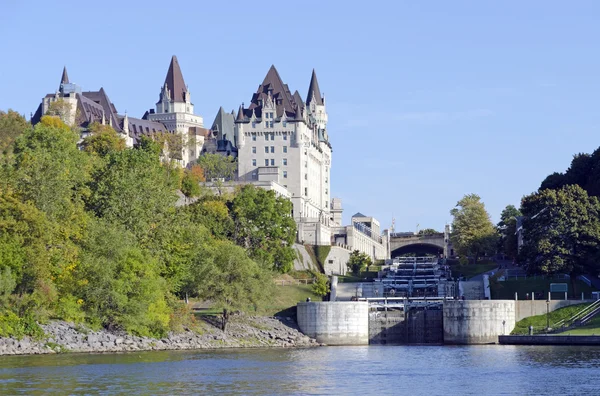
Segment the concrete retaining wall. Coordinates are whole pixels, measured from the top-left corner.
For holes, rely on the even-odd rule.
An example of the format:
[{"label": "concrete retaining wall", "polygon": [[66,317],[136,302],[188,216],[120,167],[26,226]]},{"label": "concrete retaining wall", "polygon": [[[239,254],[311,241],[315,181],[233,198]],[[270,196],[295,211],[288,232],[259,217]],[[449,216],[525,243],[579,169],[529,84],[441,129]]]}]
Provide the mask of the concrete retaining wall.
[{"label": "concrete retaining wall", "polygon": [[538,335],[536,336],[500,336],[499,339],[500,344],[513,345],[600,345],[600,336],[573,336],[551,335]]},{"label": "concrete retaining wall", "polygon": [[348,272],[347,263],[350,257],[351,251],[337,246],[332,246],[330,251],[324,263],[324,268],[325,274],[330,275],[344,275]]},{"label": "concrete retaining wall", "polygon": [[310,337],[315,338],[318,342],[330,345],[368,345],[369,341],[369,310],[367,302],[304,302],[297,304],[297,322],[302,332]]},{"label": "concrete retaining wall", "polygon": [[498,343],[498,335],[509,334],[515,328],[515,301],[509,300],[492,300],[470,301],[444,301],[443,316],[444,343],[451,344],[481,344]]},{"label": "concrete retaining wall", "polygon": [[[541,315],[547,313],[547,304],[545,300],[521,300],[515,301],[516,305],[515,312],[515,318],[517,322],[527,317]],[[550,312],[571,305],[593,302],[595,300],[551,300],[549,307]]]}]

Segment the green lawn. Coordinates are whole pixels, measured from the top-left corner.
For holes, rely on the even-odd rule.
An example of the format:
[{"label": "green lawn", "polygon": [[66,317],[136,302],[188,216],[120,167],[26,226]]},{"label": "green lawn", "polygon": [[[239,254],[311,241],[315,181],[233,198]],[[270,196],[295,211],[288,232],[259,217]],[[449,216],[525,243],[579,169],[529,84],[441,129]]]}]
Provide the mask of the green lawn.
[{"label": "green lawn", "polygon": [[[527,279],[511,280],[501,282],[493,281],[490,283],[492,299],[514,299],[516,291],[520,299],[526,299],[526,293],[541,293],[546,300],[551,283],[567,283],[568,287],[568,295],[571,297],[580,298],[583,291],[586,298],[591,298],[591,292],[596,290],[578,279],[576,282],[576,289],[574,295],[570,280],[543,279],[537,279],[525,278]],[[553,293],[553,299],[564,299],[564,293]]]},{"label": "green lawn", "polygon": [[[547,325],[547,318],[546,314],[540,315],[529,317],[517,322],[515,328],[511,334],[516,335],[525,335],[529,334],[529,326],[534,326],[534,333],[544,333]],[[590,304],[578,304],[562,308],[551,312],[550,312],[548,316],[551,329],[556,323],[562,320],[571,318],[575,314]]]},{"label": "green lawn", "polygon": [[466,277],[468,279],[480,274],[496,269],[499,266],[493,262],[481,262],[476,264],[456,265],[451,266],[452,277],[456,278],[460,276]]}]

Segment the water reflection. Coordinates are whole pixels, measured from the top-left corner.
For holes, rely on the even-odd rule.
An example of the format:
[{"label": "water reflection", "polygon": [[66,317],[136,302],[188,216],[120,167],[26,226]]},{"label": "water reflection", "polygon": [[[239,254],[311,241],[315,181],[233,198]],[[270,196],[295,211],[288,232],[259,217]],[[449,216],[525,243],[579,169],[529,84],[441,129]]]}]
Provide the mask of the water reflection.
[{"label": "water reflection", "polygon": [[208,394],[219,393],[236,394],[393,394],[432,395],[452,393],[463,395],[502,394],[508,395],[535,394],[600,394],[600,381],[596,375],[600,362],[600,348],[586,347],[470,346],[466,347],[373,346],[369,347],[335,347],[295,350],[234,350],[179,352],[149,352],[122,354],[77,354],[46,356],[0,357],[0,394]]}]

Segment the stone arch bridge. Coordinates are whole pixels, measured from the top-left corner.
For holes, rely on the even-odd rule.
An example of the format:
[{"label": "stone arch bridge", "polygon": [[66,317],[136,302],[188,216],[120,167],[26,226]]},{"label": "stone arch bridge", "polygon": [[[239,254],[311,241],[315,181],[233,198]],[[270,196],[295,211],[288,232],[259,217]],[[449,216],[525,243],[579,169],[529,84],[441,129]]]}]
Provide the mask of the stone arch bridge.
[{"label": "stone arch bridge", "polygon": [[454,252],[450,241],[448,232],[444,232],[427,235],[420,235],[412,233],[394,233],[390,234],[389,243],[390,258],[394,258],[407,253],[414,253],[418,255],[432,254],[445,257],[453,256]]}]

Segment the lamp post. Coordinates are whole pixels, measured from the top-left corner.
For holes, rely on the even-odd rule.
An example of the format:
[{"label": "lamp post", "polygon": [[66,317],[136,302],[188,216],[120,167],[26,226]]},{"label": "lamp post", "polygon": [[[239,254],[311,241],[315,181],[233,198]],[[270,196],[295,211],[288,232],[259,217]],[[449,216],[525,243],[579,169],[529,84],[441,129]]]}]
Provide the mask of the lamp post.
[{"label": "lamp post", "polygon": [[549,309],[550,301],[548,298],[546,302],[547,306],[547,324],[546,331],[548,334],[549,328]]}]

